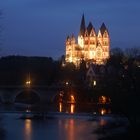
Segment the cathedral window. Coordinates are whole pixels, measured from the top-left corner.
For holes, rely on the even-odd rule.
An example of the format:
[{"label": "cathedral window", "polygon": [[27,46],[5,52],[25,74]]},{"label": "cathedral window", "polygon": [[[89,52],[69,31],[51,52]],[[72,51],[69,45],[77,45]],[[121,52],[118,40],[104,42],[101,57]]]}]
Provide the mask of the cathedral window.
[{"label": "cathedral window", "polygon": [[90,40],[90,44],[94,44],[96,43],[92,40],[91,42]]},{"label": "cathedral window", "polygon": [[90,34],[90,36],[94,36],[93,30]]},{"label": "cathedral window", "polygon": [[107,41],[104,41],[104,45],[107,46],[108,45]]}]

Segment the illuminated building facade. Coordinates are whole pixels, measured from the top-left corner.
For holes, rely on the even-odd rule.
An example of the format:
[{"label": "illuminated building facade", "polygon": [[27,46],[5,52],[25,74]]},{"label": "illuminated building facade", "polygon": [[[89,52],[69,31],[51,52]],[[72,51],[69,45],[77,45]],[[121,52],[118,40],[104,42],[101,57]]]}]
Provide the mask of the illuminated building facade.
[{"label": "illuminated building facade", "polygon": [[76,43],[76,39],[73,34],[70,38],[69,35],[66,40],[66,59],[65,57],[66,62],[73,62],[78,67],[81,61],[81,60],[85,60],[87,62],[92,62],[92,63],[100,65],[100,64],[104,64],[109,57],[110,55],[109,50],[110,52],[110,39],[108,31],[104,23],[101,26],[98,32],[98,34],[96,34],[95,30],[91,22],[88,23],[90,24],[86,27],[85,23],[85,19],[83,14],[81,22],[80,31],[78,37],[78,43]]}]

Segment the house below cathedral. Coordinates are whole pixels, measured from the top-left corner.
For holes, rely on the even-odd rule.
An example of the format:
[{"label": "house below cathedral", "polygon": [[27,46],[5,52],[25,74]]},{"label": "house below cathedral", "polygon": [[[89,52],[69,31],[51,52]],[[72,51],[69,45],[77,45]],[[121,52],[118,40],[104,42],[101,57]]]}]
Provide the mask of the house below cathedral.
[{"label": "house below cathedral", "polygon": [[104,23],[101,26],[97,34],[91,22],[89,22],[89,24],[86,28],[84,14],[82,17],[80,29],[78,37],[78,42],[77,44],[76,39],[73,34],[70,38],[70,36],[67,37],[66,42],[66,56],[65,61],[67,62],[71,62],[75,64],[78,67],[82,59],[84,61],[100,65],[105,63],[106,61],[110,56],[110,39],[108,31]]}]

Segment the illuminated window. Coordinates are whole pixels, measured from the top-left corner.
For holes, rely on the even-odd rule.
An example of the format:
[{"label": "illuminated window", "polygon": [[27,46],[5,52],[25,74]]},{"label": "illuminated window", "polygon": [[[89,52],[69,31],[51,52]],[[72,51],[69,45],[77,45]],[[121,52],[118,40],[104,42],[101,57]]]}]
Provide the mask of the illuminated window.
[{"label": "illuminated window", "polygon": [[108,45],[107,41],[104,41],[104,45],[107,46]]},{"label": "illuminated window", "polygon": [[93,81],[93,86],[96,86],[96,80]]}]

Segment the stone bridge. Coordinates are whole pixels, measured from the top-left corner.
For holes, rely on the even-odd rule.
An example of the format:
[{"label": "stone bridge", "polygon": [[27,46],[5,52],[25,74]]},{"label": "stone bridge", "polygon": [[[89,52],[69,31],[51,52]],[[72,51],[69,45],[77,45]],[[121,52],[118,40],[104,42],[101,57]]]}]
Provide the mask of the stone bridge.
[{"label": "stone bridge", "polygon": [[40,101],[44,101],[44,100],[48,102],[52,102],[57,95],[59,95],[60,91],[62,91],[66,88],[63,86],[42,86],[38,85],[26,86],[18,85],[20,86],[14,85],[10,85],[12,86],[0,86],[0,100],[4,103],[8,102],[10,103],[14,103],[16,99],[17,96],[23,92],[28,91],[32,92],[36,94],[37,94],[40,99]]}]

